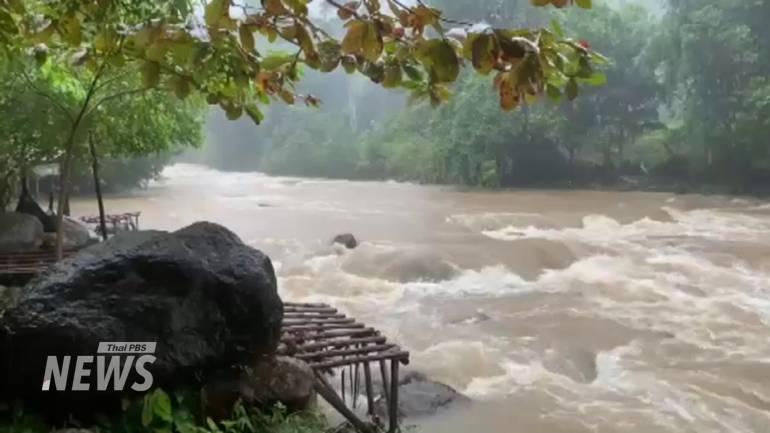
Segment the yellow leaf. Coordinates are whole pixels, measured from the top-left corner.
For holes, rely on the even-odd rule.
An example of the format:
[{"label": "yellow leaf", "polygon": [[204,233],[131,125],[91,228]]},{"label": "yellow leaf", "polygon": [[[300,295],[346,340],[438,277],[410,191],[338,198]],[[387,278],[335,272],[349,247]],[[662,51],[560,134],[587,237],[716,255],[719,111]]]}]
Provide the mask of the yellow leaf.
[{"label": "yellow leaf", "polygon": [[402,71],[400,65],[396,64],[395,65],[391,65],[386,68],[384,78],[382,83],[382,87],[389,88],[395,87],[402,82]]},{"label": "yellow leaf", "polygon": [[279,90],[279,95],[283,101],[287,104],[292,105],[295,103],[295,95],[291,92],[287,90],[283,89]]},{"label": "yellow leaf", "polygon": [[350,21],[346,26],[348,29],[346,34],[342,42],[342,51],[346,54],[351,54],[355,55],[361,53],[363,49],[363,44],[364,34],[368,25],[364,22],[359,20]]},{"label": "yellow leaf", "polygon": [[220,25],[220,21],[223,16],[229,15],[229,0],[213,0],[205,6],[204,19],[207,26],[211,28],[218,28]]},{"label": "yellow leaf", "polygon": [[364,57],[371,62],[377,61],[382,53],[383,49],[383,40],[378,27],[376,23],[372,22],[368,22],[366,25],[362,43],[362,48]]},{"label": "yellow leaf", "polygon": [[154,61],[159,62],[163,60],[168,47],[166,41],[159,40],[152,43],[147,49],[145,53],[147,59]]},{"label": "yellow leaf", "polygon": [[71,17],[66,20],[64,24],[64,32],[63,37],[65,41],[74,46],[79,45],[82,41],[82,32],[81,28],[80,23],[76,17]]},{"label": "yellow leaf", "polygon": [[313,41],[309,33],[305,27],[298,22],[294,26],[295,30],[295,34],[297,42],[305,53],[306,56],[313,57],[317,57]]},{"label": "yellow leaf", "polygon": [[113,48],[115,40],[115,32],[110,29],[105,29],[95,35],[94,40],[94,48],[98,51],[105,52],[109,51]]},{"label": "yellow leaf", "polygon": [[263,6],[268,13],[272,15],[279,15],[284,14],[288,12],[286,8],[280,0],[263,0]]}]

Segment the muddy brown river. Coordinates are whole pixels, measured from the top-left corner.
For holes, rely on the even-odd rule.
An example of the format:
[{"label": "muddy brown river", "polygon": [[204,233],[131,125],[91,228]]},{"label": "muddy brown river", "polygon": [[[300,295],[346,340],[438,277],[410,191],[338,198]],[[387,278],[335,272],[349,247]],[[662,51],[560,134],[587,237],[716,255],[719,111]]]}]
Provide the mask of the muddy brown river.
[{"label": "muddy brown river", "polygon": [[[142,211],[142,228],[175,229],[201,219],[221,223],[273,258],[279,277],[280,293],[285,300],[330,303],[380,328],[412,353],[412,368],[453,386],[473,399],[472,404],[418,422],[417,431],[452,433],[562,433],[684,433],[770,433],[770,203],[748,199],[631,192],[552,191],[463,192],[452,188],[389,182],[355,182],[272,177],[257,173],[224,173],[198,166],[180,164],[165,169],[163,177],[145,190],[106,200],[108,212]],[[328,245],[332,236],[345,232],[354,233],[363,244],[351,251]],[[74,202],[73,211],[78,215],[95,213],[94,200]]]}]

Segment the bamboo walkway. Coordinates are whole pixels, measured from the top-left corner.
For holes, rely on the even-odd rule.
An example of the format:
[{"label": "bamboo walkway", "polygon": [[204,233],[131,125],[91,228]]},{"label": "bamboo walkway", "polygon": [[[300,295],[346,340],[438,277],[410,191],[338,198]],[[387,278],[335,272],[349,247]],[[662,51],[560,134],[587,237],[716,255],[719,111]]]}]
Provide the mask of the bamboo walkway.
[{"label": "bamboo walkway", "polygon": [[[288,303],[284,303],[284,317],[281,343],[278,354],[296,357],[308,363],[313,370],[316,378],[316,391],[360,432],[371,431],[371,427],[358,418],[348,406],[346,400],[346,392],[350,393],[352,406],[356,408],[360,387],[359,371],[363,372],[368,415],[377,423],[371,363],[378,363],[383,389],[382,395],[388,407],[388,432],[393,433],[398,430],[398,400],[399,364],[409,364],[409,353],[392,343],[377,330],[339,313],[337,309],[325,304]],[[340,396],[328,381],[326,376],[338,369],[340,376]]]}]

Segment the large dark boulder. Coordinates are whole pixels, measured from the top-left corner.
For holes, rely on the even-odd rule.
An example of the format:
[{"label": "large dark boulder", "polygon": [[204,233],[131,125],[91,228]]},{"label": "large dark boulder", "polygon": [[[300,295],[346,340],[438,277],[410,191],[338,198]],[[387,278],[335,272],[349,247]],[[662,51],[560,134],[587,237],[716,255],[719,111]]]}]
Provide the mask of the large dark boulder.
[{"label": "large dark boulder", "polygon": [[343,246],[348,249],[354,249],[358,246],[358,242],[354,235],[350,233],[338,234],[333,240],[331,244],[339,244]]},{"label": "large dark boulder", "polygon": [[44,228],[42,224],[38,219],[31,215],[15,212],[0,212],[0,253],[23,252],[36,250],[42,245],[44,232]]},{"label": "large dark boulder", "polygon": [[[279,340],[283,309],[277,290],[273,266],[266,255],[244,244],[236,235],[219,225],[202,222],[172,233],[140,232],[120,234],[106,242],[92,246],[61,262],[46,273],[29,283],[14,306],[0,320],[0,390],[6,390],[6,397],[21,397],[34,402],[41,399],[40,387],[47,355],[95,355],[99,342],[157,342],[156,360],[149,368],[154,377],[154,385],[168,387],[191,383],[209,371],[251,360],[257,356],[273,353]],[[56,405],[64,407],[79,405],[87,408],[104,394],[78,393],[49,393],[45,396],[56,396]]]}]

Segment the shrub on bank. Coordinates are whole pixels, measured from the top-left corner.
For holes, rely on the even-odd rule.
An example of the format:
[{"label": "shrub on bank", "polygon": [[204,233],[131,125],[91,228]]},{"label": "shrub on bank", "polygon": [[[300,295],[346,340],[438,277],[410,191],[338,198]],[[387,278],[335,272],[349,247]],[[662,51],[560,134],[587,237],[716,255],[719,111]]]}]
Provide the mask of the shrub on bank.
[{"label": "shrub on bank", "polygon": [[98,417],[93,425],[84,425],[73,419],[65,425],[50,425],[36,414],[27,412],[20,405],[4,407],[0,405],[0,433],[46,433],[50,432],[105,433],[312,433],[323,432],[327,427],[324,419],[318,412],[289,413],[285,407],[279,404],[267,411],[262,411],[236,403],[230,417],[216,421],[205,415],[201,409],[201,394],[197,392],[176,392],[170,395],[159,388],[135,400],[124,400],[121,414],[111,418]]}]

